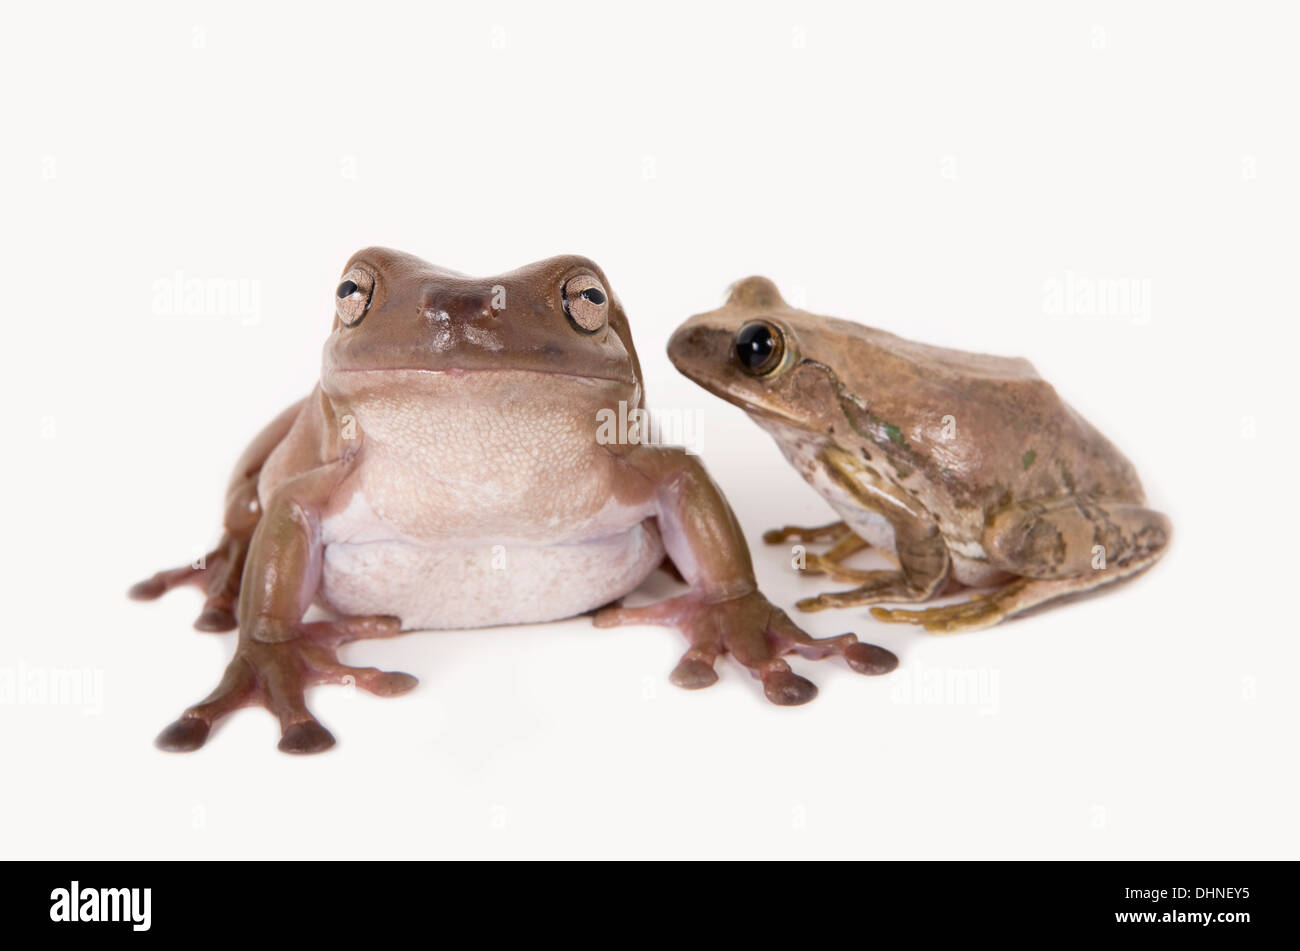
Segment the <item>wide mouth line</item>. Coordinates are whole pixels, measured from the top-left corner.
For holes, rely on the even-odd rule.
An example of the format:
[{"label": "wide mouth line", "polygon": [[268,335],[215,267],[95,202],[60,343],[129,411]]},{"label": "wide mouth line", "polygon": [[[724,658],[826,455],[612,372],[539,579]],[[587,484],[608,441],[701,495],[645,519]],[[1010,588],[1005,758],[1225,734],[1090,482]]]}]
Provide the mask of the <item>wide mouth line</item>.
[{"label": "wide mouth line", "polygon": [[714,384],[679,367],[680,372],[702,388],[723,400],[736,406],[746,412],[789,424],[798,425],[800,421],[794,417],[768,408],[752,402],[721,386]]},{"label": "wide mouth line", "polygon": [[336,367],[326,371],[330,374],[352,376],[379,376],[399,374],[414,374],[436,376],[459,376],[514,373],[565,378],[580,382],[605,382],[633,386],[636,381],[632,379],[589,374],[578,374],[562,371],[512,367],[466,368],[453,367],[442,369],[423,367],[363,368],[348,368]]}]

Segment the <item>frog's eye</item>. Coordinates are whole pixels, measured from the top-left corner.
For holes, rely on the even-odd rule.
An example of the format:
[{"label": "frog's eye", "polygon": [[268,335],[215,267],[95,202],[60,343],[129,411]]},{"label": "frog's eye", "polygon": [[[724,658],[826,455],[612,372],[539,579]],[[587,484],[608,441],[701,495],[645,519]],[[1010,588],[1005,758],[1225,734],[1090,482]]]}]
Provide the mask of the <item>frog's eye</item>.
[{"label": "frog's eye", "polygon": [[588,275],[580,275],[572,278],[564,285],[562,292],[564,309],[571,322],[580,330],[586,333],[593,333],[599,330],[607,323],[609,305],[608,297],[604,289],[595,277]]},{"label": "frog's eye", "polygon": [[780,329],[767,321],[755,320],[745,324],[736,332],[734,348],[736,355],[744,371],[755,376],[760,376],[770,373],[780,366],[785,353],[784,336]]},{"label": "frog's eye", "polygon": [[335,290],[335,307],[338,318],[343,324],[350,327],[356,325],[364,316],[369,306],[374,286],[374,276],[367,270],[355,265],[345,274]]}]

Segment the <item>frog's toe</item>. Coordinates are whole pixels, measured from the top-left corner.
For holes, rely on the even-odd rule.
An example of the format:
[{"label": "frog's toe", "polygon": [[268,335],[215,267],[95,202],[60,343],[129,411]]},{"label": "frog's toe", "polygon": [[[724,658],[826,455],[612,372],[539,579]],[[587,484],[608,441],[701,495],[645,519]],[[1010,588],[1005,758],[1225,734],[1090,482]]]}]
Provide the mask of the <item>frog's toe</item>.
[{"label": "frog's toe", "polygon": [[298,650],[303,661],[310,668],[315,682],[350,686],[355,685],[377,696],[386,697],[397,696],[408,692],[418,685],[418,679],[409,673],[383,670],[373,667],[358,667],[345,664],[339,661],[334,648],[318,643],[303,643]]},{"label": "frog's toe", "polygon": [[806,659],[819,660],[836,655],[842,656],[849,667],[857,673],[874,676],[888,673],[897,667],[899,662],[897,656],[883,647],[860,642],[853,632],[831,637],[814,638],[791,621],[786,612],[775,610],[769,620],[768,635],[778,653],[797,653]]},{"label": "frog's toe", "polygon": [[690,690],[705,688],[717,682],[719,678],[712,660],[700,655],[695,650],[686,652],[670,676],[670,681],[676,686]]},{"label": "frog's toe", "polygon": [[309,754],[321,752],[333,746],[335,741],[331,733],[318,722],[313,719],[296,723],[288,727],[284,732],[278,745],[279,751],[297,754]]},{"label": "frog's toe", "polygon": [[128,597],[134,600],[153,600],[176,588],[188,585],[203,585],[226,564],[226,556],[219,547],[211,551],[193,563],[170,569],[160,570],[150,577],[134,584],[128,590]]},{"label": "frog's toe", "polygon": [[340,671],[335,682],[347,684],[354,683],[372,694],[382,697],[394,697],[410,692],[419,684],[418,678],[408,673],[396,671],[385,671],[374,668],[357,668],[340,665]]},{"label": "frog's toe", "polygon": [[626,609],[619,606],[600,608],[592,616],[593,626],[604,629],[616,627],[628,624],[635,624],[640,622],[639,616],[633,613],[631,609]]},{"label": "frog's toe", "polygon": [[391,638],[403,633],[401,620],[395,616],[385,615],[354,616],[304,623],[299,627],[303,635],[316,644],[334,648],[359,640]]},{"label": "frog's toe", "polygon": [[899,663],[898,657],[892,652],[876,645],[864,643],[855,643],[846,648],[843,655],[845,660],[854,671],[864,675],[875,676],[886,674],[896,669]]},{"label": "frog's toe", "polygon": [[810,553],[805,556],[805,563],[801,573],[808,575],[826,575],[835,581],[844,582],[860,582],[866,579],[870,573],[866,570],[848,568],[836,560],[827,556]]},{"label": "frog's toe", "polygon": [[876,607],[871,609],[872,615],[879,620],[894,623],[907,623],[923,626],[928,633],[945,634],[977,630],[993,626],[1010,615],[1003,605],[1003,598],[996,593],[992,595],[982,594],[973,594],[970,599],[953,604],[917,610],[891,609]]},{"label": "frog's toe", "polygon": [[871,570],[854,574],[854,580],[862,581],[858,587],[841,591],[825,592],[813,598],[802,599],[795,604],[800,610],[812,612],[833,608],[856,607],[884,602],[915,601],[921,600],[929,595],[929,589],[914,586],[909,584],[901,572],[894,570]]},{"label": "frog's toe", "polygon": [[133,600],[143,601],[156,599],[166,592],[167,588],[166,584],[160,575],[156,575],[138,582],[128,588],[128,597]]},{"label": "frog's toe", "polygon": [[399,671],[388,672],[380,671],[373,684],[369,689],[377,696],[390,697],[402,695],[414,689],[419,683],[418,678],[411,674]]},{"label": "frog's toe", "polygon": [[199,718],[183,716],[160,732],[155,741],[155,746],[161,750],[171,752],[187,752],[196,750],[204,745],[210,732],[210,724]]},{"label": "frog's toe", "polygon": [[796,602],[796,608],[807,613],[814,613],[832,607],[832,605],[824,600],[822,595],[814,597],[801,599]]},{"label": "frog's toe", "polygon": [[677,626],[693,612],[698,599],[693,595],[687,594],[649,605],[629,608],[616,605],[599,609],[593,616],[593,625],[599,628],[609,628],[627,625],[644,625]]},{"label": "frog's toe", "polygon": [[314,684],[344,684],[358,686],[378,696],[389,697],[407,693],[419,683],[413,675],[339,663],[334,647],[315,638],[386,637],[399,627],[395,618],[357,618],[344,628],[330,622],[300,626],[298,639],[271,643],[242,639],[217,688],[200,703],[192,707],[158,736],[157,746],[170,751],[197,750],[206,740],[211,726],[241,707],[260,703],[279,719],[283,732],[278,748],[289,753],[315,753],[333,746],[334,739],[305,706],[304,689]]},{"label": "frog's toe", "polygon": [[198,631],[212,633],[223,633],[237,628],[237,621],[232,611],[216,606],[206,606],[192,626]]},{"label": "frog's toe", "polygon": [[788,616],[756,591],[740,597],[716,601],[692,593],[640,608],[608,608],[595,615],[596,626],[607,627],[623,624],[655,624],[677,626],[691,644],[670,676],[671,683],[689,690],[707,687],[719,680],[713,664],[726,653],[761,680],[766,698],[777,705],[792,706],[809,702],[817,695],[817,686],[792,671],[782,655],[794,652],[812,660],[841,655],[853,670],[866,674],[883,674],[897,666],[897,657],[883,648],[860,643],[852,632],[829,638],[813,638],[790,620]]},{"label": "frog's toe", "polygon": [[128,590],[128,597],[134,600],[155,600],[174,588],[190,584],[200,584],[202,570],[189,566],[184,566],[179,568],[160,571],[150,577],[134,584]]},{"label": "frog's toe", "polygon": [[818,690],[815,684],[790,670],[788,666],[774,666],[774,667],[762,673],[761,677],[765,695],[770,702],[783,706],[793,706],[808,703],[816,697]]},{"label": "frog's toe", "polygon": [[802,543],[840,540],[852,532],[842,520],[821,526],[803,527],[789,525],[763,532],[763,542],[770,544],[777,544],[791,540]]}]

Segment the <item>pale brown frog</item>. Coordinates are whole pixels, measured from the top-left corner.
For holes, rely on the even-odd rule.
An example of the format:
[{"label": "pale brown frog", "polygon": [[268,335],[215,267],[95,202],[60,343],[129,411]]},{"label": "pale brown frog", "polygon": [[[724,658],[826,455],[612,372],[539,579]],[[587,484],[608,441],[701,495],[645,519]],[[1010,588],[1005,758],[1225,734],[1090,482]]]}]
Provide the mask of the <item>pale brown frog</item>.
[{"label": "pale brown frog", "polygon": [[[691,644],[671,678],[688,689],[713,684],[715,658],[727,651],[762,681],[767,698],[778,704],[806,703],[817,691],[781,658],[792,651],[814,659],[838,654],[860,673],[883,673],[898,662],[891,653],[846,635],[814,640],[759,593],[744,538],[726,502],[697,459],[679,448],[600,439],[602,414],[644,406],[641,373],[626,316],[600,268],[581,256],[554,257],[492,278],[470,278],[397,251],[370,247],[351,258],[333,289],[334,311],[319,383],[307,398],[276,417],[242,455],[228,491],[223,540],[204,564],[161,572],[131,589],[135,598],[153,598],[182,583],[202,585],[208,600],[195,626],[213,632],[239,627],[238,649],[217,689],[159,735],[158,744],[169,751],[201,747],[215,722],[239,707],[262,703],[279,717],[285,752],[316,752],[334,741],[306,707],[304,689],[315,683],[352,683],[379,695],[401,694],[416,685],[414,676],[343,665],[335,653],[341,643],[425,628],[458,628],[546,621],[594,611],[630,593],[667,558],[690,588],[684,595],[642,608],[607,607],[594,616],[597,626],[647,622],[679,627]],[[304,621],[312,604],[323,608],[331,619]]]},{"label": "pale brown frog", "polygon": [[[788,527],[765,534],[765,541],[831,541],[829,552],[808,556],[807,569],[857,586],[798,602],[803,610],[928,600],[952,584],[993,589],[956,604],[920,610],[872,608],[877,619],[921,624],[933,632],[971,630],[991,625],[1037,605],[1133,575],[1154,563],[1167,549],[1171,528],[1168,517],[1149,508],[1135,468],[1105,437],[1065,403],[1027,360],[963,352],[917,343],[853,322],[815,315],[789,305],[767,278],[751,277],[734,285],[724,307],[692,317],[674,333],[668,355],[680,371],[711,392],[740,407],[775,438],[787,458],[840,515],[843,521],[812,529]],[[897,559],[897,570],[859,570],[842,561],[870,545]]]}]

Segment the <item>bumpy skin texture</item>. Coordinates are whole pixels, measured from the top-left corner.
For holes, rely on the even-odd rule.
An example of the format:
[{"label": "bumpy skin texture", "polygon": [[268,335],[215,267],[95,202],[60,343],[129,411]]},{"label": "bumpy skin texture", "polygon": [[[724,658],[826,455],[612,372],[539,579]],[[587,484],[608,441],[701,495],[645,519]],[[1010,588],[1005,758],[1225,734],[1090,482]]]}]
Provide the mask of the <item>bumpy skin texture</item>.
[{"label": "bumpy skin texture", "polygon": [[[816,690],[781,658],[794,651],[812,659],[837,654],[859,673],[884,673],[897,663],[892,654],[846,635],[818,640],[804,633],[758,591],[744,539],[726,502],[697,459],[679,449],[601,439],[603,419],[643,407],[641,374],[625,314],[596,264],[575,255],[552,258],[496,277],[470,278],[395,251],[370,247],[348,261],[335,291],[335,320],[323,353],[321,381],[310,395],[271,422],[239,460],[229,491],[223,538],[202,563],[159,573],[131,589],[132,597],[151,599],[181,584],[198,584],[208,596],[196,628],[212,631],[240,628],[236,654],[215,691],[161,733],[157,742],[163,750],[196,750],[218,720],[239,707],[261,703],[279,717],[285,752],[318,752],[334,741],[306,706],[304,690],[319,683],[349,683],[387,697],[415,687],[414,676],[342,665],[335,652],[341,644],[410,630],[537,622],[594,611],[597,626],[644,622],[676,626],[691,645],[671,679],[683,687],[704,687],[716,679],[712,662],[727,651],[762,681],[767,697],[779,705],[807,702]],[[661,564],[670,564],[689,587],[688,593],[645,609],[615,605]],[[307,623],[303,615],[315,604],[331,619]]]},{"label": "bumpy skin texture", "polygon": [[[932,347],[848,321],[808,313],[786,303],[771,280],[755,276],[735,284],[724,307],[689,318],[671,337],[668,354],[678,369],[703,387],[740,407],[774,437],[789,460],[843,518],[841,523],[806,529],[789,526],[765,534],[768,543],[830,541],[830,551],[808,557],[807,572],[858,583],[856,587],[800,601],[803,610],[895,602],[916,602],[944,592],[951,582],[994,590],[954,605],[918,611],[871,609],[876,618],[922,625],[934,633],[984,628],[1037,605],[1132,575],[1160,558],[1172,532],[1167,517],[1148,508],[1135,468],[1112,444],[1060,398],[1027,361]],[[737,355],[737,340],[758,325],[772,342],[770,365],[747,366]],[[871,544],[899,561],[897,571],[865,571],[845,566],[843,560]]]}]

